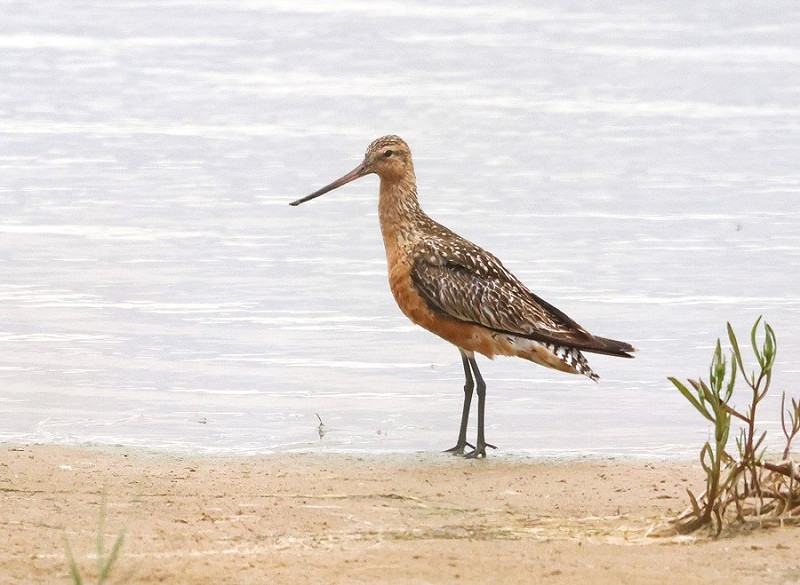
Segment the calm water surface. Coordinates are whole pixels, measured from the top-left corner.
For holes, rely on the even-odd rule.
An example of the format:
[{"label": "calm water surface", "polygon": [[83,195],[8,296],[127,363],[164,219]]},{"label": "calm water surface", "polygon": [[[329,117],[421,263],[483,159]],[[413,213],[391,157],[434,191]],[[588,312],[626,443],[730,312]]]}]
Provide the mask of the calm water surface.
[{"label": "calm water surface", "polygon": [[[369,177],[297,209],[287,204],[355,167],[371,139],[390,132],[406,137],[414,153],[422,205],[432,216],[493,252],[535,291],[597,334],[628,340],[641,350],[634,361],[591,355],[600,384],[509,358],[479,362],[489,385],[487,438],[508,453],[544,456],[607,455],[689,457],[709,435],[707,427],[665,379],[704,375],[714,342],[730,319],[743,336],[762,313],[777,331],[779,346],[774,391],[761,416],[777,445],[780,390],[800,393],[800,48],[800,10],[792,3],[732,7],[722,1],[696,8],[683,2],[523,4],[348,2],[309,7],[289,2],[43,2],[0,6],[0,440],[18,442],[111,443],[195,452],[267,452],[276,450],[431,451],[451,446],[456,436],[462,396],[461,362],[456,349],[404,320],[389,293],[377,220],[377,178]],[[329,431],[320,441],[317,413]]]}]

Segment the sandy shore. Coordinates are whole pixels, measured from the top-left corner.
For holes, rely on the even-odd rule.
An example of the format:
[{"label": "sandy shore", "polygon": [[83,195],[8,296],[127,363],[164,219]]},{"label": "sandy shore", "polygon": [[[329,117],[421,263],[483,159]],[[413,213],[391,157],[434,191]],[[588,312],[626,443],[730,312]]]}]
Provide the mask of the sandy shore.
[{"label": "sandy shore", "polygon": [[650,527],[685,507],[685,487],[699,488],[701,476],[697,465],[606,461],[556,463],[497,458],[484,461],[466,461],[443,455],[366,456],[287,454],[272,456],[225,458],[152,454],[126,449],[2,445],[0,451],[1,583],[70,583],[64,551],[66,537],[85,575],[95,581],[95,548],[99,509],[105,497],[107,547],[123,529],[126,539],[111,582],[138,584],[167,583],[563,583],[681,583],[788,583],[800,581],[800,530],[788,528],[759,531],[725,539],[656,539],[646,536]]}]

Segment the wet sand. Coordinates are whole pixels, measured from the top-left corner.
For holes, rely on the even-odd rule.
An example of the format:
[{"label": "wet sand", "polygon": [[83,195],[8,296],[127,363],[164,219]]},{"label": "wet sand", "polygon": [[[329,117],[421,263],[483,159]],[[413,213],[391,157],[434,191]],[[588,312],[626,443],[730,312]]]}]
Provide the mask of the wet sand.
[{"label": "wet sand", "polygon": [[105,539],[107,548],[122,530],[126,538],[111,583],[304,583],[659,583],[788,583],[800,581],[800,530],[793,528],[761,530],[716,540],[707,537],[655,538],[647,534],[687,505],[686,487],[700,492],[701,470],[697,464],[604,460],[558,462],[497,457],[482,461],[466,461],[439,454],[391,455],[285,454],[250,457],[212,457],[157,454],[123,448],[2,445],[0,449],[0,516],[4,543],[0,550],[0,583],[71,583],[65,555],[66,538],[88,582],[96,581],[96,535],[100,508],[105,500]]}]

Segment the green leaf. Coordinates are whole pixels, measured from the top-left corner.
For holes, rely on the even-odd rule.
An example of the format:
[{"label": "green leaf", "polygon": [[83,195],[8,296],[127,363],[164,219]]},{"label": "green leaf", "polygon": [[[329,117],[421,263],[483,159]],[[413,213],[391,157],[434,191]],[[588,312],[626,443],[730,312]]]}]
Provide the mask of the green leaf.
[{"label": "green leaf", "polygon": [[[732,396],[735,385],[737,368],[734,360],[733,366],[731,369],[731,376],[725,392],[725,396],[724,400],[727,404]],[[732,351],[732,357],[735,359]]]},{"label": "green leaf", "polygon": [[[714,351],[709,369],[709,380],[712,387],[715,387],[720,374],[721,360],[721,346],[718,338]],[[722,366],[722,372],[724,376],[724,366]]]},{"label": "green leaf", "polygon": [[732,346],[733,356],[735,360],[735,367],[738,363],[738,366],[741,370],[744,375],[745,373],[743,362],[737,339],[730,323],[728,321],[727,326],[728,335]]},{"label": "green leaf", "polygon": [[[764,430],[758,439],[755,443],[753,449],[754,449],[754,453],[758,451],[760,448],[765,439],[767,432],[765,431]],[[762,455],[763,455],[763,450],[760,456],[759,454],[756,458],[756,460],[760,460]]]},{"label": "green leaf", "polygon": [[718,402],[716,394],[712,390],[704,381],[700,380],[700,384],[701,394],[704,400],[712,405],[712,408],[714,408]]},{"label": "green leaf", "polygon": [[731,417],[722,407],[717,416],[715,423],[715,439],[718,452],[725,449],[723,448],[727,445],[730,429]]},{"label": "green leaf", "polygon": [[759,316],[752,328],[751,333],[751,344],[755,355],[758,362],[763,370],[766,362],[765,358],[759,351],[757,340],[757,330],[758,326],[762,319],[762,316]]},{"label": "green leaf", "polygon": [[[700,459],[701,465],[706,473],[710,474],[714,466],[714,455],[709,442],[706,442],[700,454]],[[708,458],[709,462],[710,463],[706,463],[706,458]]]},{"label": "green leaf", "polygon": [[668,378],[688,401],[706,418],[713,423],[713,417],[709,414],[707,410],[695,397],[690,390],[675,377],[668,377]]},{"label": "green leaf", "polygon": [[769,324],[765,323],[765,328],[766,334],[764,346],[764,352],[768,366],[770,369],[774,363],[777,352],[777,340],[773,329]]}]

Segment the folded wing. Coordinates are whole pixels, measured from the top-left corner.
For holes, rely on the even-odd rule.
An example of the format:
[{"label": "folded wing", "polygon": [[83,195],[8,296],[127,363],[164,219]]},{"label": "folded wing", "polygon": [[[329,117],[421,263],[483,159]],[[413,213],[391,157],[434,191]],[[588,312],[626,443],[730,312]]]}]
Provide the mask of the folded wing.
[{"label": "folded wing", "polygon": [[591,352],[627,357],[635,349],[629,344],[592,335],[564,313],[535,295],[491,254],[458,236],[443,239],[431,239],[421,242],[415,251],[411,276],[417,289],[432,310],[458,320],[478,324],[494,331],[511,334],[557,345],[564,345]]}]

